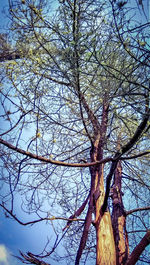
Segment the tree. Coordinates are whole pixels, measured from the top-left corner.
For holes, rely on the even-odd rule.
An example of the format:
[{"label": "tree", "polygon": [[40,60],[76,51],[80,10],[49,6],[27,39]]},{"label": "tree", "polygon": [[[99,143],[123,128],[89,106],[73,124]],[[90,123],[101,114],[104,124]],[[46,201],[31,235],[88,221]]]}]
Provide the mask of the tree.
[{"label": "tree", "polygon": [[[26,254],[21,253],[20,260],[33,264],[45,264],[43,260],[48,256],[56,258],[55,250],[62,239],[67,251],[66,263],[71,261],[77,265],[91,259],[97,264],[135,264],[143,252],[142,263],[149,261],[145,249],[149,243],[148,214],[150,207],[148,203],[149,186],[148,179],[148,161],[150,152],[146,145],[149,139],[149,67],[148,22],[136,22],[132,9],[127,1],[66,0],[59,2],[59,6],[56,12],[49,13],[50,7],[46,5],[44,1],[9,2],[11,25],[15,45],[15,58],[3,57],[2,64],[4,70],[2,75],[1,96],[2,113],[1,118],[6,125],[1,130],[1,174],[3,183],[1,207],[10,216],[23,225],[30,225],[39,222],[55,222],[59,220],[56,232],[56,240],[50,251],[45,247],[42,255],[36,255],[30,252]],[[21,201],[22,210],[37,217],[27,222],[23,222],[16,216],[15,201],[18,195]],[[130,253],[133,247],[135,241],[137,247]]]}]

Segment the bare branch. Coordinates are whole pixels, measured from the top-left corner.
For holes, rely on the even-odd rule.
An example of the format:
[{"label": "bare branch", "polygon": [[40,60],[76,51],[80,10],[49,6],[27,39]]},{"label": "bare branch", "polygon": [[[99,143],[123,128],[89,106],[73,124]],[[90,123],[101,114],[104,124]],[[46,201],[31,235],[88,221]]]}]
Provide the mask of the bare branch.
[{"label": "bare branch", "polygon": [[20,251],[20,253],[23,258],[16,256],[14,257],[16,257],[21,261],[24,263],[29,264],[44,265],[50,265],[50,264],[40,260],[35,257],[32,253],[28,252],[27,253],[26,255],[24,254]]},{"label": "bare branch", "polygon": [[150,154],[150,150],[143,152],[132,156],[126,157],[121,157],[120,160],[128,160],[137,158],[148,155]]},{"label": "bare branch", "polygon": [[68,163],[60,161],[58,161],[50,159],[40,156],[37,155],[32,153],[19,148],[11,144],[0,138],[0,143],[15,151],[19,153],[27,156],[34,159],[44,162],[49,163],[60,166],[73,167],[88,167],[95,166],[101,164],[107,163],[108,162],[113,161],[113,158],[109,157],[102,159],[99,161],[88,163],[82,163],[84,164],[78,163]]},{"label": "bare branch", "polygon": [[106,189],[104,201],[102,208],[102,213],[104,213],[107,207],[107,203],[109,195],[110,187],[111,180],[115,170],[117,166],[117,163],[120,159],[122,155],[123,154],[130,150],[138,140],[143,132],[147,125],[147,123],[149,119],[149,114],[150,110],[148,108],[148,111],[146,106],[147,113],[144,116],[143,120],[142,121],[137,128],[137,129],[134,134],[132,138],[131,138],[127,144],[122,147],[121,152],[119,151],[115,154],[114,159],[111,166],[109,173],[107,177],[106,184]]},{"label": "bare branch", "polygon": [[[69,219],[73,220],[83,212],[88,201],[89,197],[89,194],[88,196],[81,206],[79,208],[74,214],[69,217]],[[63,229],[63,231],[70,225],[72,221],[69,220],[67,223],[67,224]]]},{"label": "bare branch", "polygon": [[84,222],[86,220],[82,219],[72,218],[58,217],[54,217],[56,216],[41,218],[36,220],[30,221],[25,223],[21,221],[17,218],[15,214],[14,214],[10,211],[2,204],[0,204],[1,207],[12,217],[20,224],[24,226],[31,225],[44,221],[62,220],[70,222],[75,221],[80,221]]},{"label": "bare branch", "polygon": [[143,237],[139,243],[132,252],[127,261],[125,265],[132,265],[136,264],[136,263],[138,260],[140,256],[144,250],[150,243],[150,230],[148,230],[144,237]]},{"label": "bare branch", "polygon": [[143,207],[134,209],[127,211],[126,212],[126,216],[135,212],[147,210],[150,210],[150,206],[146,206],[148,207]]}]

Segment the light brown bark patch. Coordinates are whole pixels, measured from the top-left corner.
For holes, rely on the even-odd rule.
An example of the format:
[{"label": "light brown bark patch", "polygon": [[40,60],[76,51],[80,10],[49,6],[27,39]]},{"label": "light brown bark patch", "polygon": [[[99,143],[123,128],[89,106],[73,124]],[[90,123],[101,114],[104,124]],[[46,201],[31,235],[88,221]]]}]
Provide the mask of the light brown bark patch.
[{"label": "light brown bark patch", "polygon": [[116,257],[115,244],[114,240],[110,214],[109,212],[105,212],[104,215],[103,215],[99,225],[96,229],[97,229],[97,256],[96,265],[115,265],[116,263]]},{"label": "light brown bark patch", "polygon": [[119,237],[119,241],[118,245],[119,251],[119,264],[122,265],[123,263],[123,258],[125,257],[126,249],[124,234],[124,228],[125,218],[124,216],[120,216],[118,219],[118,223]]}]

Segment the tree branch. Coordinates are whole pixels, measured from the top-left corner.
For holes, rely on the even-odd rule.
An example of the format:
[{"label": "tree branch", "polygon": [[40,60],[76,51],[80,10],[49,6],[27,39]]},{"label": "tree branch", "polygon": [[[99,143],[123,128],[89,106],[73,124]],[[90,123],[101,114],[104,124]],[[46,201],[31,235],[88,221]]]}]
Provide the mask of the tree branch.
[{"label": "tree branch", "polygon": [[138,260],[140,256],[144,250],[150,243],[150,230],[148,230],[144,237],[143,237],[139,243],[134,249],[128,259],[125,265],[132,265],[136,264],[136,263]]},{"label": "tree branch", "polygon": [[69,225],[73,222],[69,220],[73,220],[77,218],[76,217],[80,215],[84,210],[89,198],[89,194],[86,199],[76,212],[72,215],[70,216],[66,226],[63,228],[63,232],[68,226],[71,226]]},{"label": "tree branch", "polygon": [[58,161],[50,159],[40,156],[37,155],[32,153],[19,148],[15,146],[0,138],[0,143],[12,150],[13,150],[19,153],[27,156],[34,159],[44,162],[49,163],[60,166],[73,167],[89,167],[98,165],[104,163],[108,162],[113,161],[113,158],[111,157],[107,157],[99,161],[88,163],[69,163],[61,161]]},{"label": "tree branch", "polygon": [[[77,253],[75,263],[75,265],[79,265],[79,264],[83,251],[85,247],[88,236],[90,226],[92,222],[92,208],[89,204],[89,206],[85,220],[85,223],[84,228],[80,242],[80,243]],[[92,203],[91,204],[92,206]]]},{"label": "tree branch", "polygon": [[[20,251],[20,253],[23,258],[16,256],[14,257],[18,258],[21,262],[28,264],[44,265],[50,265],[50,264],[40,260],[35,257],[32,253],[28,252],[27,253],[26,255],[24,254]],[[27,262],[25,262],[26,259]]]},{"label": "tree branch", "polygon": [[126,157],[121,157],[120,160],[127,160],[134,159],[140,157],[145,156],[149,154],[150,154],[150,150],[148,150],[146,151],[132,156]]},{"label": "tree branch", "polygon": [[8,61],[12,60],[21,59],[22,58],[19,52],[17,51],[11,51],[7,50],[7,51],[0,52],[0,62]]},{"label": "tree branch", "polygon": [[136,208],[125,212],[126,214],[126,216],[135,212],[139,211],[150,210],[150,206],[148,206],[146,207]]},{"label": "tree branch", "polygon": [[12,217],[20,224],[24,226],[31,225],[44,221],[62,220],[70,222],[75,221],[80,221],[84,222],[86,220],[84,219],[77,219],[76,217],[72,218],[58,217],[54,217],[56,216],[42,218],[31,221],[25,223],[21,221],[17,218],[15,214],[14,214],[9,210],[2,204],[0,204],[0,208],[1,207]]},{"label": "tree branch", "polygon": [[149,121],[150,109],[148,107],[148,96],[146,99],[146,112],[143,119],[137,128],[133,136],[128,142],[128,143],[121,148],[121,151],[116,152],[116,153],[113,160],[112,159],[112,164],[108,175],[106,181],[106,188],[104,201],[103,205],[101,209],[102,209],[102,213],[104,213],[107,207],[107,203],[109,195],[110,187],[111,180],[117,165],[117,163],[121,158],[122,155],[131,149],[138,140],[143,132],[147,125],[148,119]]},{"label": "tree branch", "polygon": [[130,140],[126,145],[122,147],[122,154],[126,153],[129,149],[130,150],[137,141],[146,127],[147,123],[149,119],[150,111],[147,111],[149,112],[144,115],[145,116],[143,120],[138,127],[133,136]]}]

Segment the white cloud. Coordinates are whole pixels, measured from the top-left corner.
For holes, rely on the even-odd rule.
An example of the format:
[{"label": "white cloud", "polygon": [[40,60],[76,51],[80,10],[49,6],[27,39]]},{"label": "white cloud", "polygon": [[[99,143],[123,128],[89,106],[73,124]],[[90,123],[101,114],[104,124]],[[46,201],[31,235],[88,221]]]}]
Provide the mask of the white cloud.
[{"label": "white cloud", "polygon": [[0,265],[16,265],[21,263],[18,263],[18,260],[16,259],[12,256],[12,252],[3,244],[0,244]]},{"label": "white cloud", "polygon": [[0,248],[0,265],[9,265],[8,261],[8,257],[9,255],[7,250],[5,246],[6,245],[2,245],[1,243]]}]

